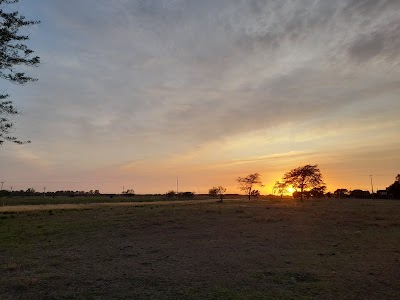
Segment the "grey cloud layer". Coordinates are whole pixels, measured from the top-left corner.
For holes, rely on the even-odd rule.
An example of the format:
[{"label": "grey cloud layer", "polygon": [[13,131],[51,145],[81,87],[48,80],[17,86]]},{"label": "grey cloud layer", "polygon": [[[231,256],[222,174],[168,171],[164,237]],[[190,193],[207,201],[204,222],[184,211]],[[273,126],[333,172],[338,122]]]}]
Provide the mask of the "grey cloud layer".
[{"label": "grey cloud layer", "polygon": [[[101,140],[105,143],[111,140],[140,139],[144,145],[165,145],[153,152],[173,150],[178,139],[183,148],[217,139],[260,129],[268,130],[283,123],[302,123],[321,116],[339,115],[343,111],[354,110],[353,118],[359,116],[355,104],[367,112],[372,100],[380,101],[381,107],[371,106],[371,113],[384,116],[386,104],[399,109],[396,97],[400,80],[400,37],[400,1],[339,0],[265,1],[207,1],[161,0],[115,1],[72,1],[45,1],[57,29],[53,47],[45,49],[49,53],[44,59],[50,65],[42,69],[39,95],[30,112],[38,116],[50,106],[56,110],[52,119],[44,117],[40,126],[47,128],[57,119],[60,128],[66,127],[77,143],[87,139]],[[347,120],[334,119],[338,123]]]}]

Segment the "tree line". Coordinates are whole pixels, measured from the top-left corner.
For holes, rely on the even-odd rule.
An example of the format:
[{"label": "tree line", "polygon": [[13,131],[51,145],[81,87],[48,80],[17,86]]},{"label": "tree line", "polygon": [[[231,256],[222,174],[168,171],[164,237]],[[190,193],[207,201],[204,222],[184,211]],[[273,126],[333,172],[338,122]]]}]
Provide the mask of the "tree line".
[{"label": "tree line", "polygon": [[[327,188],[325,184],[320,170],[317,165],[306,165],[291,170],[285,173],[280,181],[276,181],[273,187],[273,193],[281,196],[291,194],[295,198],[302,200],[312,198],[321,198],[325,197],[330,198],[370,198],[393,199],[400,199],[400,174],[397,175],[393,184],[392,184],[384,190],[380,190],[372,194],[368,191],[364,191],[360,189],[355,189],[351,191],[343,188],[338,189],[333,192],[325,192]],[[252,197],[257,199],[261,192],[255,188],[258,186],[263,188],[260,173],[254,173],[243,177],[239,177],[235,180],[239,183],[239,189],[245,193],[250,201]],[[218,197],[222,200],[226,189],[221,186],[216,186],[209,189],[209,197]]]},{"label": "tree line", "polygon": [[26,190],[20,189],[22,190],[1,190],[0,193],[0,197],[16,197],[37,196],[55,197],[57,196],[72,197],[85,196],[83,197],[93,196],[97,196],[102,195],[99,190],[80,191],[66,190],[61,190],[53,192],[44,190],[42,191],[37,191],[33,188],[27,188]]},{"label": "tree line", "polygon": [[395,178],[394,182],[384,190],[379,190],[374,193],[367,191],[359,189],[350,190],[343,188],[338,189],[333,192],[333,194],[329,193],[328,192],[328,196],[332,196],[336,198],[367,198],[392,199],[400,199],[400,173]]},{"label": "tree line", "polygon": [[[285,173],[280,181],[276,181],[273,188],[273,193],[281,196],[290,194],[291,189],[293,198],[297,198],[301,200],[312,198],[370,198],[393,199],[400,199],[400,173],[395,178],[395,182],[384,190],[380,190],[373,194],[368,191],[357,189],[350,191],[344,188],[336,189],[333,193],[329,192],[325,192],[326,188],[321,172],[317,165],[306,165],[291,170]],[[70,197],[83,196],[85,197],[102,195],[99,190],[79,191],[74,191],[70,190],[53,192],[47,191],[37,191],[31,187],[25,190],[0,190],[0,197],[9,196],[64,196]],[[254,173],[246,176],[237,178],[238,187],[246,196],[249,200],[258,198],[261,194],[257,187],[264,187],[260,173]],[[167,199],[194,199],[196,193],[188,191],[176,193],[178,192],[171,190],[164,194],[157,194],[154,196],[162,196]],[[226,192],[226,188],[222,186],[215,186],[209,189],[208,197],[218,197],[222,201]],[[128,189],[119,194],[104,194],[111,197],[117,196],[130,197],[134,197],[136,192],[132,189]]]}]

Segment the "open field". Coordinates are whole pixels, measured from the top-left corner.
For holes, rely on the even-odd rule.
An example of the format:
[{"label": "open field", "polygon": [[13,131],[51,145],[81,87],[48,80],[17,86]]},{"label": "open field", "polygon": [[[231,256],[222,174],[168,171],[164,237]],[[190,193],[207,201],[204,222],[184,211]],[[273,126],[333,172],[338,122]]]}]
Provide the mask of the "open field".
[{"label": "open field", "polygon": [[400,201],[344,200],[331,199],[300,202],[292,200],[238,201],[226,201],[222,203],[200,203],[189,205],[182,203],[142,205],[85,205],[71,209],[48,209],[37,211],[0,211],[0,299],[400,299]]},{"label": "open field", "polygon": [[136,207],[148,205],[173,205],[177,204],[184,205],[190,205],[204,203],[213,203],[219,201],[214,199],[201,199],[197,200],[173,200],[149,201],[145,201],[133,202],[129,201],[117,202],[99,202],[79,203],[75,204],[71,203],[59,204],[48,204],[26,205],[20,205],[0,206],[0,213],[10,213],[43,211],[56,210],[83,210],[94,209],[106,206],[109,207],[125,207],[134,206]]},{"label": "open field", "polygon": [[[181,201],[187,200],[187,198],[171,199],[166,199],[165,195],[136,195],[132,197],[126,197],[119,195],[111,197],[105,195],[101,195],[97,196],[93,195],[94,196],[77,196],[73,197],[63,196],[50,197],[36,196],[24,196],[4,197],[0,197],[0,206],[10,206],[33,205],[45,205],[68,204],[79,204],[102,203],[108,203],[135,202],[157,202],[161,201],[174,200]],[[196,195],[194,199],[196,200],[209,199],[207,196],[201,195]]]}]

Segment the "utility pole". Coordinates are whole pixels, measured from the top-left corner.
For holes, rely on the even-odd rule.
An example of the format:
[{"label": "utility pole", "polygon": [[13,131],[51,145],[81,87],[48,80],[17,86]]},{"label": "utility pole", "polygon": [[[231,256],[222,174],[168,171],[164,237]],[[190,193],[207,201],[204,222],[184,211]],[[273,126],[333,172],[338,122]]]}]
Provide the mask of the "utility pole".
[{"label": "utility pole", "polygon": [[177,197],[178,199],[178,195],[179,187],[178,189],[179,185],[179,179],[177,176],[176,181],[176,191]]},{"label": "utility pole", "polygon": [[43,191],[43,197],[45,197],[45,192],[46,188],[44,186]]},{"label": "utility pole", "polygon": [[368,175],[370,176],[370,180],[371,184],[372,194],[374,194],[373,183],[372,176],[374,175]]},{"label": "utility pole", "polygon": [[1,192],[3,190],[3,186],[4,182],[2,180],[1,185]]},{"label": "utility pole", "polygon": [[123,190],[122,194],[124,194],[125,191],[124,190],[125,187],[123,185]]}]

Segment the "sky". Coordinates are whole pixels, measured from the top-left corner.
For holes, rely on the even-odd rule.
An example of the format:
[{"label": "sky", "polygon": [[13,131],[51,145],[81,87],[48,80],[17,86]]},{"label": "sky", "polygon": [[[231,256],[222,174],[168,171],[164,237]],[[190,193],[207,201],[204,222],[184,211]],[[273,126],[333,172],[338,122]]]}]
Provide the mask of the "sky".
[{"label": "sky", "polygon": [[0,91],[11,94],[10,98],[22,112],[15,120],[17,137],[33,142],[24,146],[5,143],[0,148],[1,179],[5,189],[24,189],[32,187],[38,190],[83,190],[98,189],[103,193],[118,193],[128,188],[138,193],[163,193],[175,189],[178,177],[179,190],[206,194],[211,187],[221,185],[227,187],[227,193],[239,193],[235,178],[258,172],[266,186],[261,189],[262,194],[271,194],[273,184],[291,169],[308,164],[318,165],[330,192],[338,188],[371,190],[371,174],[375,190],[384,189],[392,183],[400,170],[400,0],[100,0],[20,0],[19,4],[10,5],[28,18],[42,22],[24,31],[30,36],[29,45],[42,60],[39,68],[19,69],[40,80],[20,87],[1,80]]}]

